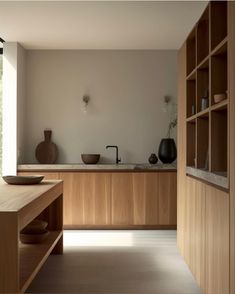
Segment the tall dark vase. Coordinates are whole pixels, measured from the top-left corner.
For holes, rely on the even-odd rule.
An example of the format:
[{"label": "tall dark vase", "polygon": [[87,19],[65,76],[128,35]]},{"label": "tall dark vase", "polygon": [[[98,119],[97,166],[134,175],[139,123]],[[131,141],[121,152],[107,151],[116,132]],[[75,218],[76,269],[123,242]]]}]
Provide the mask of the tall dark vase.
[{"label": "tall dark vase", "polygon": [[177,152],[176,145],[174,139],[170,138],[164,138],[166,139],[162,139],[159,146],[158,155],[159,159],[164,163],[172,163],[177,157]]}]

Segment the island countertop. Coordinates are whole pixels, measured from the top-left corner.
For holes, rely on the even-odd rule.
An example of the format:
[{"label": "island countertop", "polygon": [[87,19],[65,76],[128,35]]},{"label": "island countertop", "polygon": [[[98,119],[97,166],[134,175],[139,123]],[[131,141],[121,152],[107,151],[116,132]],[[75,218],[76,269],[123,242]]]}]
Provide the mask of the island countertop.
[{"label": "island countertop", "polygon": [[67,171],[79,171],[83,172],[88,171],[125,171],[138,172],[145,171],[143,172],[150,171],[176,171],[177,169],[176,164],[158,164],[154,165],[146,164],[22,164],[18,165],[17,170],[21,172],[24,171],[62,171],[60,170]]}]

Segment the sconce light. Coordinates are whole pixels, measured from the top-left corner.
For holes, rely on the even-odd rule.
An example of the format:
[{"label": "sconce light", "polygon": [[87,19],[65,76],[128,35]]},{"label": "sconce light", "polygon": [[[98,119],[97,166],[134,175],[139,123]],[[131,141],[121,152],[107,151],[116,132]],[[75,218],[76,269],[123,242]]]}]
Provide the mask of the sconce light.
[{"label": "sconce light", "polygon": [[83,106],[82,109],[83,107],[83,112],[86,113],[87,111],[88,103],[89,105],[90,97],[88,95],[84,95],[82,99]]},{"label": "sconce light", "polygon": [[163,111],[166,112],[168,111],[168,106],[171,101],[171,97],[167,95],[165,96],[164,97],[164,102]]}]

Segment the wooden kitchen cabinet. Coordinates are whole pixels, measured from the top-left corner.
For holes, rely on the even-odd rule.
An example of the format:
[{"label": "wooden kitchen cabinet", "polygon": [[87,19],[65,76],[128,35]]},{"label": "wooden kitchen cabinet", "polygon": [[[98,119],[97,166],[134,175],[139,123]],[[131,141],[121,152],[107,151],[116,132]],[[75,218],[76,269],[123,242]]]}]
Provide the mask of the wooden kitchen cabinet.
[{"label": "wooden kitchen cabinet", "polygon": [[161,225],[168,225],[175,224],[176,226],[177,220],[177,199],[176,195],[177,185],[177,180],[176,173],[168,172],[164,172],[166,173],[159,173],[158,176],[158,191],[159,203],[158,201],[159,223]]},{"label": "wooden kitchen cabinet", "polygon": [[81,226],[84,225],[90,226],[97,225],[104,226],[110,224],[110,192],[111,176],[109,173],[77,172],[64,172],[59,174],[59,178],[64,181],[64,225],[67,227]]},{"label": "wooden kitchen cabinet", "polygon": [[113,171],[109,172],[92,172],[94,171],[84,172],[78,171],[38,172],[19,172],[18,174],[24,175],[41,174],[45,175],[45,179],[60,179],[64,181],[64,200],[63,204],[64,228],[96,228],[100,227],[109,228],[133,228],[137,227],[168,228],[176,228],[176,204],[177,200],[176,191],[176,172],[167,171],[155,172],[129,172],[117,172]]},{"label": "wooden kitchen cabinet", "polygon": [[112,219],[111,224],[114,225],[132,225],[134,222],[134,210],[133,187],[133,180],[132,173],[112,173],[112,178],[111,201],[111,209]]},{"label": "wooden kitchen cabinet", "polygon": [[206,282],[205,286],[206,290],[205,293],[221,294],[220,293],[226,294],[233,293],[229,291],[229,194],[225,192],[219,190],[213,187],[206,186],[206,250],[205,254],[206,258]]},{"label": "wooden kitchen cabinet", "polygon": [[[135,225],[154,225],[159,224],[159,173],[133,173],[133,183],[134,217],[133,221]],[[140,218],[141,215],[141,220]]]},{"label": "wooden kitchen cabinet", "polygon": [[112,198],[111,202],[112,208],[112,225],[131,225],[154,226],[165,226],[176,225],[176,204],[177,200],[176,193],[176,173],[172,172],[139,172],[137,173],[112,173]]}]

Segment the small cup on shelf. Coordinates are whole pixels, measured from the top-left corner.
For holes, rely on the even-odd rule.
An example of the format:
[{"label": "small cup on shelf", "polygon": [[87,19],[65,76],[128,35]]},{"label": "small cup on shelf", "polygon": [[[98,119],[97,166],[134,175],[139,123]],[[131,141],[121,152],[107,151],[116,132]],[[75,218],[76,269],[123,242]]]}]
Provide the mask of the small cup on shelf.
[{"label": "small cup on shelf", "polygon": [[220,102],[226,99],[227,98],[227,94],[225,93],[221,93],[223,94],[215,94],[214,97],[214,102],[215,104]]}]

